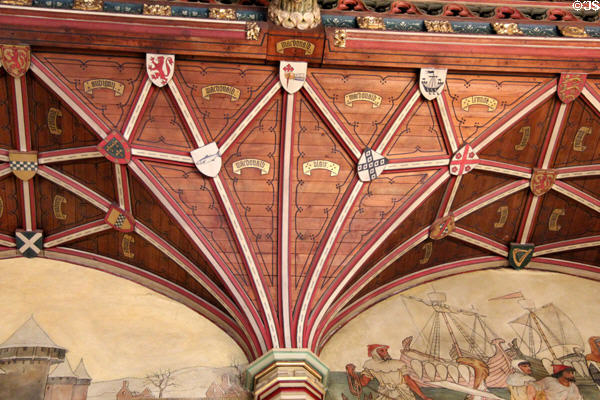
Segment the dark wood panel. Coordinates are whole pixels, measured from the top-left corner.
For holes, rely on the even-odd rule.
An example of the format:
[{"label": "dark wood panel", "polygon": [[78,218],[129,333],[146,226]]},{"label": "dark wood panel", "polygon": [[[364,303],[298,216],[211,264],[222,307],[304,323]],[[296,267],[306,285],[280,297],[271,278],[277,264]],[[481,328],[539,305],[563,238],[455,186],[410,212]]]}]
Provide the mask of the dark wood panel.
[{"label": "dark wood panel", "polygon": [[11,87],[9,79],[13,79],[0,67],[0,146],[6,149],[14,148],[13,127],[14,122],[12,116],[16,114],[12,109],[12,100]]},{"label": "dark wood panel", "polygon": [[453,202],[452,206],[452,210],[455,210],[466,204],[471,202],[484,195],[502,186],[514,181],[515,178],[480,170],[476,170],[462,175],[460,185]]},{"label": "dark wood panel", "polygon": [[0,232],[8,235],[13,236],[16,229],[23,227],[20,198],[19,191],[20,181],[11,174],[0,179],[0,199],[2,203],[2,212],[0,212]]},{"label": "dark wood panel", "polygon": [[73,161],[66,163],[60,163],[52,164],[51,167],[61,171],[66,174],[74,178],[81,183],[105,197],[115,204],[118,200],[116,188],[115,165],[103,158],[98,158],[94,159]]},{"label": "dark wood panel", "polygon": [[559,253],[553,254],[551,256],[552,258],[556,258],[573,262],[578,262],[598,266],[600,265],[600,250],[596,247],[592,247],[590,248],[582,249]]},{"label": "dark wood panel", "polygon": [[560,143],[554,161],[554,167],[559,167],[590,164],[596,164],[600,162],[600,116],[580,97],[568,107],[565,117],[566,122],[560,138]]}]

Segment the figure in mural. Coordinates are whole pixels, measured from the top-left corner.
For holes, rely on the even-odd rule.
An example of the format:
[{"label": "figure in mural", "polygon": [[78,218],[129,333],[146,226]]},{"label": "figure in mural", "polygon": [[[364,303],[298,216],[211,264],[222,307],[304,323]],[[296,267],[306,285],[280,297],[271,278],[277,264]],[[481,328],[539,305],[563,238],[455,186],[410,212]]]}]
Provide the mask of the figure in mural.
[{"label": "figure in mural", "polygon": [[522,359],[517,359],[512,361],[512,365],[515,372],[509,375],[507,379],[507,385],[511,396],[511,400],[528,400],[534,398],[536,393],[534,385],[535,379],[532,375],[531,363]]},{"label": "figure in mural", "polygon": [[432,400],[421,391],[417,383],[410,377],[408,366],[402,361],[392,359],[388,352],[389,345],[372,344],[368,346],[368,356],[372,357],[364,363],[362,372],[359,375],[354,364],[350,364],[346,365],[350,386],[354,394],[359,395],[361,389],[374,379],[378,381],[379,387],[376,400],[415,400],[414,392],[423,400]]},{"label": "figure in mural", "polygon": [[558,364],[560,365],[553,365],[553,374],[550,376],[542,379],[535,384],[536,388],[539,392],[534,399],[538,400],[583,400],[583,399],[575,382],[576,380],[574,375],[575,369],[571,367]]}]

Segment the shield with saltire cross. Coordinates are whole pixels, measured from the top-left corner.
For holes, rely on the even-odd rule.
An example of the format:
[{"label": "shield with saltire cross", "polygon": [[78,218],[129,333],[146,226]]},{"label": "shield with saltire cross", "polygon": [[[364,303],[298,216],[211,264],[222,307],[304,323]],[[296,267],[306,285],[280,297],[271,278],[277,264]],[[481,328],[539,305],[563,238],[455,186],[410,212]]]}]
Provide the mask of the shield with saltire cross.
[{"label": "shield with saltire cross", "polygon": [[39,255],[43,248],[43,231],[41,230],[25,231],[27,230],[15,230],[15,241],[17,250],[24,256],[28,258],[33,258]]},{"label": "shield with saltire cross", "polygon": [[467,144],[455,153],[451,160],[450,165],[450,174],[459,176],[467,173],[473,170],[476,165],[479,164],[479,158],[470,145]]}]

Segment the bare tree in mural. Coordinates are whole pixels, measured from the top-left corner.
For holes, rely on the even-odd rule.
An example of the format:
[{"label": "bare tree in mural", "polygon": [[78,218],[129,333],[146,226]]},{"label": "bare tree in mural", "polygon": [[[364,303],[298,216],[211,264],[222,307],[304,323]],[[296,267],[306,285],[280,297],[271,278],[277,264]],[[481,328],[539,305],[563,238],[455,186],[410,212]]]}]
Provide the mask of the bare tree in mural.
[{"label": "bare tree in mural", "polygon": [[160,370],[151,374],[147,375],[145,379],[150,384],[157,388],[159,390],[159,394],[158,398],[163,398],[163,393],[167,387],[176,386],[176,385],[172,380],[172,371],[168,369],[166,370]]}]

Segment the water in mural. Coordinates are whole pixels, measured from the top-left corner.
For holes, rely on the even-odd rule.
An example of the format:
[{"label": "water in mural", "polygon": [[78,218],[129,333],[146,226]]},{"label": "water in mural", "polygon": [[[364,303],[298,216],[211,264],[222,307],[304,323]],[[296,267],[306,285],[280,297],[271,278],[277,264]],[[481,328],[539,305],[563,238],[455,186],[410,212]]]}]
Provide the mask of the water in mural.
[{"label": "water in mural", "polygon": [[[377,326],[377,312],[387,315],[385,321],[402,321],[381,325],[381,338],[377,339],[377,329],[367,338],[345,340],[362,348],[366,359],[361,363],[347,362],[343,372],[334,372],[330,378],[329,400],[357,400],[467,399],[556,400],[600,399],[600,336],[600,324],[596,323],[598,303],[591,293],[575,285],[565,285],[556,292],[548,291],[561,282],[571,283],[574,278],[552,274],[542,275],[526,272],[520,273],[517,280],[506,279],[514,272],[508,271],[500,280],[497,271],[484,271],[446,279],[410,290],[389,300],[384,311],[373,307],[364,323]],[[395,329],[396,335],[389,343],[389,331]],[[330,356],[327,347],[323,351],[325,363]],[[390,319],[389,315],[401,315],[402,319]],[[334,337],[333,347],[342,339]],[[578,279],[589,286],[592,282]],[[360,315],[353,323],[361,323]],[[349,335],[342,330],[338,335]],[[571,315],[576,315],[577,324]]]}]

